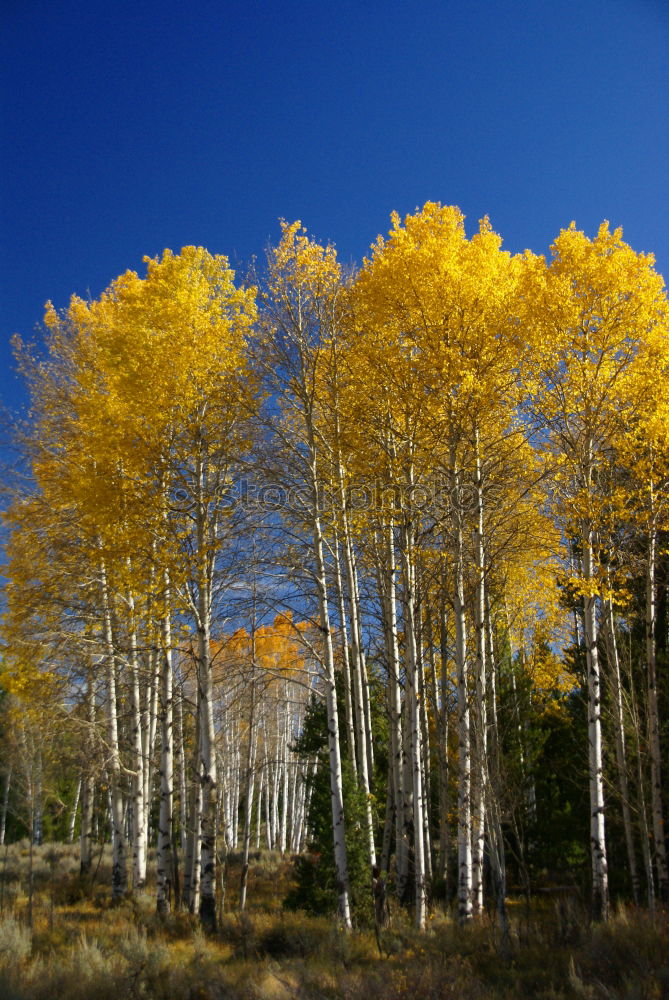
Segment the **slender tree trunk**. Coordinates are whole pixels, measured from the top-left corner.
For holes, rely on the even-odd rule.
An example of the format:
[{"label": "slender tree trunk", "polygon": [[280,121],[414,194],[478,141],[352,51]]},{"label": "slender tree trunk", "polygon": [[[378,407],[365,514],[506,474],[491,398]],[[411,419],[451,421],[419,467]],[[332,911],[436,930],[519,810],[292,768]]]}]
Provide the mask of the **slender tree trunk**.
[{"label": "slender tree trunk", "polygon": [[132,793],[131,798],[132,808],[131,831],[133,850],[133,888],[138,889],[144,888],[145,881],[147,846],[147,833],[145,825],[144,788],[144,776],[145,762],[142,735],[142,720],[139,661],[137,646],[136,621],[134,595],[130,591],[127,600],[130,629],[129,634],[129,654],[131,678],[131,732],[132,754]]},{"label": "slender tree trunk", "polygon": [[417,646],[418,687],[419,697],[419,709],[421,736],[421,756],[423,811],[423,831],[424,861],[426,888],[432,885],[433,874],[432,861],[432,844],[430,806],[430,776],[431,772],[430,759],[431,755],[429,737],[429,728],[427,708],[427,695],[425,673],[425,667],[423,657],[422,642],[419,635]]},{"label": "slender tree trunk", "polygon": [[[276,844],[276,832],[273,825],[273,819],[274,813],[272,805],[273,774],[274,766],[267,757],[268,749],[265,745],[265,755],[264,768],[266,772],[265,816],[265,821],[266,833],[265,838],[268,849],[273,850]],[[265,731],[265,741],[267,738],[267,728]]]},{"label": "slender tree trunk", "polygon": [[379,590],[382,596],[382,601],[388,682],[388,699],[390,730],[390,747],[392,762],[389,777],[392,782],[394,799],[396,888],[397,898],[402,901],[406,898],[409,873],[409,848],[408,825],[406,818],[404,780],[404,763],[405,755],[402,720],[402,697],[400,675],[400,659],[397,621],[395,553],[393,526],[391,522],[381,528],[381,544],[378,561]]},{"label": "slender tree trunk", "polygon": [[248,740],[246,761],[244,819],[242,850],[242,866],[240,886],[239,907],[240,911],[245,910],[248,878],[252,812],[255,786],[255,760],[256,754],[255,719],[255,630],[252,630],[252,665],[253,675],[250,686],[250,712],[248,724]]},{"label": "slender tree trunk", "polygon": [[358,574],[354,551],[351,542],[351,550],[353,554],[353,578],[355,598],[354,608],[357,619],[357,628],[359,647],[360,669],[363,708],[364,726],[367,756],[368,782],[371,791],[374,786],[374,737],[372,725],[369,684],[369,680],[364,652],[362,646],[362,621]]},{"label": "slender tree trunk", "polygon": [[[260,850],[262,822],[262,806],[265,787],[264,773],[264,769],[261,769],[258,786],[258,795],[256,807],[256,831],[255,844],[256,850]],[[291,850],[292,848],[292,840],[291,842]]]},{"label": "slender tree trunk", "polygon": [[605,634],[606,648],[611,684],[613,725],[615,742],[617,772],[629,871],[634,902],[638,905],[640,898],[640,888],[635,851],[628,778],[628,769],[620,665],[616,638],[613,602],[609,595],[606,604],[607,612]]},{"label": "slender tree trunk", "polygon": [[86,698],[87,730],[85,744],[86,758],[83,763],[81,802],[80,849],[80,875],[86,875],[91,869],[93,853],[93,835],[94,791],[95,787],[93,772],[95,716],[94,670],[92,664],[88,668]]},{"label": "slender tree trunk", "polygon": [[187,837],[187,793],[186,770],[186,757],[184,739],[183,706],[184,698],[183,687],[179,685],[176,703],[177,733],[178,738],[177,749],[177,761],[179,796],[179,833],[181,850],[185,852]]},{"label": "slender tree trunk", "polygon": [[424,929],[426,921],[427,890],[426,883],[424,829],[424,806],[422,760],[422,738],[420,718],[419,665],[416,638],[414,566],[412,562],[413,540],[411,529],[405,521],[403,526],[401,553],[402,560],[405,622],[405,640],[407,652],[407,696],[409,700],[411,773],[412,777],[415,900],[415,922],[418,929]]},{"label": "slender tree trunk", "polygon": [[436,675],[433,679],[435,706],[435,717],[438,721],[438,765],[439,769],[438,784],[439,818],[439,876],[443,881],[445,898],[448,898],[449,878],[450,833],[448,820],[449,794],[448,737],[449,726],[448,703],[448,633],[446,611],[445,578],[442,583],[440,598],[440,636],[441,682],[438,687]]},{"label": "slender tree trunk", "polygon": [[0,812],[0,845],[4,846],[6,833],[6,823],[8,811],[12,774],[12,766],[10,765],[5,773],[5,778],[2,805]]},{"label": "slender tree trunk", "polygon": [[353,710],[350,656],[344,594],[342,579],[338,537],[335,529],[333,544],[335,581],[338,603],[344,684],[345,708],[345,717],[347,737],[347,748],[355,776],[358,776],[358,765]]},{"label": "slender tree trunk", "polygon": [[[159,728],[159,704],[162,686],[163,653],[161,649],[152,647],[149,652],[149,686],[142,715],[142,739],[144,766],[144,789],[143,798],[144,812],[143,825],[147,847],[145,854],[144,880],[146,880],[148,861],[148,846],[152,833],[150,826],[152,797],[154,789],[154,781],[156,746],[158,735],[160,734],[160,748],[159,759],[162,752],[162,726]],[[158,783],[158,794],[160,797],[160,777]]]},{"label": "slender tree trunk", "polygon": [[[471,744],[466,620],[464,592],[464,551],[460,504],[460,484],[458,472],[454,471],[453,506],[453,532],[455,543],[454,617],[455,621],[455,654],[457,685],[458,723],[458,910],[460,923],[464,923],[472,919],[473,909],[472,891],[473,887],[472,850],[471,781]],[[455,463],[453,458],[451,467],[455,470]]]},{"label": "slender tree trunk", "polygon": [[346,928],[351,929],[350,895],[345,835],[345,821],[337,704],[333,647],[330,623],[321,524],[318,512],[318,490],[315,463],[313,458],[312,479],[315,502],[315,509],[312,521],[313,543],[316,567],[320,625],[323,637],[329,753],[332,814],[337,890],[339,902],[339,916]]},{"label": "slender tree trunk", "polygon": [[[425,683],[426,690],[425,705],[425,716],[427,725],[427,691],[429,687],[429,699],[432,704],[432,715],[436,737],[437,765],[438,814],[439,820],[438,828],[441,842],[442,826],[441,810],[444,805],[440,786],[443,767],[440,702],[436,660],[436,649],[432,608],[428,602],[426,609],[426,627],[428,635],[428,653],[429,675]],[[443,884],[444,876],[442,865],[442,847],[440,842],[439,854],[435,854],[434,871],[430,874],[436,876]],[[426,785],[428,789],[431,773],[429,753],[426,762]]]},{"label": "slender tree trunk", "polygon": [[217,773],[214,741],[213,692],[210,651],[210,635],[208,615],[208,602],[204,596],[201,600],[202,617],[198,625],[198,682],[200,694],[200,754],[199,771],[201,790],[200,844],[201,858],[199,915],[202,925],[209,933],[216,930],[215,870],[216,866],[216,835],[215,826]]},{"label": "slender tree trunk", "polygon": [[353,690],[355,698],[355,716],[357,741],[356,758],[359,764],[359,778],[365,800],[367,834],[370,870],[376,863],[373,821],[370,792],[370,777],[368,712],[365,711],[365,702],[364,689],[366,681],[366,671],[362,649],[356,570],[352,543],[345,506],[346,502],[342,469],[340,464],[339,469],[340,501],[342,508],[344,551],[344,560],[346,571],[349,605],[349,618],[351,637],[351,666],[353,678]]},{"label": "slender tree trunk", "polygon": [[[143,876],[146,882],[148,861],[148,844],[151,837],[151,808],[154,780],[156,743],[159,731],[159,705],[163,686],[162,681],[164,662],[164,654],[159,643],[150,636],[148,656],[148,689],[145,694],[142,716],[142,740],[144,765],[143,816],[143,826],[147,843]],[[158,543],[155,536],[151,543],[151,554],[146,616],[147,623],[153,625],[156,616],[154,594],[157,571],[156,555]],[[169,592],[169,574],[164,574],[164,581]],[[160,757],[162,757],[162,724],[160,730]],[[159,487],[164,492],[164,481],[162,475],[159,480]],[[173,732],[170,738],[173,771]],[[173,695],[171,691],[170,700],[173,726]],[[162,614],[161,617],[161,643],[163,638],[162,633]],[[159,797],[163,793],[159,787]],[[173,674],[170,683],[173,685]]]},{"label": "slender tree trunk", "polygon": [[486,588],[485,601],[485,625],[489,687],[490,725],[488,747],[486,756],[487,768],[487,778],[486,783],[488,791],[487,808],[490,861],[496,897],[496,905],[501,934],[501,951],[503,956],[508,959],[511,952],[510,932],[506,902],[507,881],[506,868],[506,853],[502,822],[502,750],[498,723],[497,700],[497,679],[498,667],[495,652],[493,624],[489,594]]},{"label": "slender tree trunk", "polygon": [[110,782],[111,825],[112,829],[112,901],[119,901],[127,890],[127,857],[124,827],[124,815],[118,733],[115,656],[111,616],[111,607],[105,565],[102,559],[100,565],[100,578],[103,619],[103,640],[107,664],[107,694],[109,758],[108,767]]},{"label": "slender tree trunk", "polygon": [[476,750],[477,760],[474,807],[472,881],[473,906],[476,913],[483,913],[483,876],[487,787],[487,731],[488,727],[486,698],[487,678],[487,655],[485,629],[485,611],[486,577],[482,467],[479,451],[479,437],[476,433],[476,477],[477,521],[475,533],[476,561],[475,621],[476,633],[476,674],[475,678],[476,698]]},{"label": "slender tree trunk", "polygon": [[160,675],[160,701],[159,705],[161,737],[160,776],[160,801],[157,858],[157,912],[162,915],[169,913],[171,906],[171,895],[175,880],[173,865],[173,683],[172,646],[170,611],[170,585],[169,574],[165,570],[164,579],[164,597],[165,609],[161,621],[162,643]]},{"label": "slender tree trunk", "polygon": [[[583,598],[588,684],[588,718],[589,776],[591,819],[592,903],[593,916],[597,920],[606,920],[608,915],[608,874],[606,849],[602,744],[600,671],[597,638],[596,598],[586,593]],[[586,526],[582,536],[584,578],[587,586],[595,578],[593,544],[594,532],[590,526]]]},{"label": "slender tree trunk", "polygon": [[74,841],[74,836],[77,816],[82,789],[83,777],[80,777],[77,786],[68,824],[67,844],[72,844]]},{"label": "slender tree trunk", "polygon": [[[656,595],[655,590],[657,531],[653,511],[649,532],[646,572],[646,604],[645,627],[647,674],[647,693],[649,738],[651,773],[651,802],[653,833],[658,890],[660,899],[665,902],[669,901],[669,872],[668,868],[662,798],[660,725],[658,707],[657,663],[656,648]],[[651,483],[651,507],[654,507],[654,499],[653,488]]]},{"label": "slender tree trunk", "polygon": [[213,703],[213,684],[211,654],[212,583],[215,555],[211,543],[207,493],[208,473],[207,457],[204,445],[200,440],[195,462],[196,496],[195,524],[196,530],[196,575],[197,593],[196,612],[197,634],[197,666],[199,733],[199,764],[198,769],[201,789],[200,843],[200,892],[199,915],[202,926],[208,932],[215,932],[217,923],[216,898],[216,835],[217,771]]},{"label": "slender tree trunk", "polygon": [[190,771],[191,781],[187,822],[187,840],[184,870],[184,884],[183,899],[192,914],[199,912],[200,894],[200,868],[201,864],[200,843],[200,830],[202,806],[201,784],[199,767],[200,735],[199,684],[196,686],[195,730]]},{"label": "slender tree trunk", "polygon": [[281,814],[280,819],[279,848],[281,856],[285,855],[287,834],[287,819],[289,799],[289,768],[287,754],[287,750],[290,738],[288,729],[286,716],[284,711],[283,724],[283,729],[281,745],[282,781]]}]

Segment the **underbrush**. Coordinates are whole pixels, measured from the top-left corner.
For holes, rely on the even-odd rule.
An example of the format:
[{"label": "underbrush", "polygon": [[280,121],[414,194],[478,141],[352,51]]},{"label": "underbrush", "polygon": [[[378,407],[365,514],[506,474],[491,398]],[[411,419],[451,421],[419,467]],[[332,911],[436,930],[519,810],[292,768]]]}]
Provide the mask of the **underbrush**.
[{"label": "underbrush", "polygon": [[427,933],[417,934],[407,914],[392,906],[389,925],[379,931],[343,932],[333,920],[281,909],[280,901],[287,890],[291,865],[276,855],[260,854],[252,860],[247,912],[236,912],[239,859],[228,858],[226,905],[217,933],[205,938],[193,916],[179,911],[159,919],[152,885],[112,907],[107,887],[109,858],[103,851],[96,877],[77,875],[75,850],[57,845],[33,852],[32,908],[30,902],[26,845],[14,845],[0,860],[0,993],[2,1000],[269,1000],[355,1000],[420,998],[426,1000],[514,1000],[525,997],[541,1000],[662,1000],[669,995],[669,923],[666,910],[651,916],[644,910],[620,907],[607,924],[591,926],[584,910],[543,902],[531,908],[510,906],[510,942],[503,950],[496,922],[488,915],[462,929],[442,911],[432,913]]}]

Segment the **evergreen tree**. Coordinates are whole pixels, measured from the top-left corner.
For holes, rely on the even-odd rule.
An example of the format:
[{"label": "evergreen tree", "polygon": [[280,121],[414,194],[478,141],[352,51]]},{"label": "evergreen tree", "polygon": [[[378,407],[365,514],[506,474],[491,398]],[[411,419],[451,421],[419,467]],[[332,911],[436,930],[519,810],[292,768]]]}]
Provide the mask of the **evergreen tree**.
[{"label": "evergreen tree", "polygon": [[[325,703],[313,695],[306,714],[302,732],[291,749],[306,759],[317,759],[317,766],[308,779],[311,794],[308,816],[310,836],[307,852],[296,859],[294,868],[295,884],[284,901],[284,907],[293,910],[301,909],[314,914],[331,915],[337,911],[338,897],[331,812],[331,798],[327,740],[327,715]],[[362,788],[357,783],[349,754],[342,753],[343,794],[346,819],[346,841],[353,920],[359,924],[368,924],[372,919],[371,871],[369,870],[366,828],[366,805]]]}]

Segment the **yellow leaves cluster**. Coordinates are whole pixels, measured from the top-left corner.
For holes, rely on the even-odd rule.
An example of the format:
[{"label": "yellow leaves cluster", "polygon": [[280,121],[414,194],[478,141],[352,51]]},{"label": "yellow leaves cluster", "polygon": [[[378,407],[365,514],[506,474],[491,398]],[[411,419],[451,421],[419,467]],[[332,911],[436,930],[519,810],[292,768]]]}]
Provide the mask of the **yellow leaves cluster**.
[{"label": "yellow leaves cluster", "polygon": [[352,350],[358,357],[352,405],[375,438],[375,447],[367,452],[370,465],[385,447],[389,477],[398,473],[390,468],[395,456],[401,469],[419,462],[419,453],[460,447],[464,438],[469,438],[509,401],[515,382],[513,372],[517,362],[516,327],[510,322],[519,263],[501,248],[501,240],[484,218],[470,240],[465,232],[464,217],[458,208],[429,202],[420,210],[401,221],[395,212],[387,240],[379,237],[355,282],[351,293],[353,330]]},{"label": "yellow leaves cluster", "polygon": [[606,438],[625,411],[633,411],[643,399],[648,343],[651,332],[666,324],[667,307],[662,278],[654,271],[652,255],[637,254],[623,241],[621,229],[611,231],[605,222],[592,241],[572,225],[561,232],[551,248],[552,259],[548,266],[543,258],[527,257],[521,283],[520,314],[533,346],[527,357],[527,374],[535,408],[548,423],[568,424],[568,447],[574,462],[583,461],[583,452],[597,439]]},{"label": "yellow leaves cluster", "polygon": [[304,299],[313,303],[335,293],[339,287],[341,279],[341,268],[337,260],[336,249],[332,245],[322,246],[310,238],[299,220],[289,224],[284,220],[280,220],[282,237],[278,247],[273,252],[271,262],[270,288],[273,293],[284,294],[287,287],[291,287]]},{"label": "yellow leaves cluster", "polygon": [[12,659],[12,663],[4,661],[0,667],[0,689],[22,701],[24,706],[46,704],[52,701],[57,690],[59,681],[57,674],[53,670],[45,669],[39,669],[23,660]]}]

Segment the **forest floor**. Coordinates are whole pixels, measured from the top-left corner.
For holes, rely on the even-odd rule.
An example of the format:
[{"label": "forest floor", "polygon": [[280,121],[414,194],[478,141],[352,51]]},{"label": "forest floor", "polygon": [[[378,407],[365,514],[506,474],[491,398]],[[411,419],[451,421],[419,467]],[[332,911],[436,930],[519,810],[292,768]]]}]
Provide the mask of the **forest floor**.
[{"label": "forest floor", "polygon": [[349,1000],[424,1000],[497,998],[661,1000],[669,995],[669,918],[667,912],[618,908],[608,923],[592,926],[574,903],[550,898],[531,906],[510,900],[511,951],[502,957],[497,923],[488,914],[464,929],[438,909],[430,917],[428,933],[417,934],[404,912],[392,910],[389,925],[377,936],[373,930],[343,933],[332,920],[283,911],[281,901],[290,886],[290,862],[267,852],[254,855],[250,871],[248,903],[245,913],[237,912],[238,859],[232,859],[227,874],[226,907],[216,934],[205,938],[193,917],[179,912],[162,919],[155,915],[155,895],[151,887],[111,907],[109,887],[109,855],[104,850],[94,877],[79,878],[76,846],[48,845],[34,850],[32,907],[29,888],[30,850],[26,842],[0,849],[0,1000],[326,1000],[343,997]]}]

